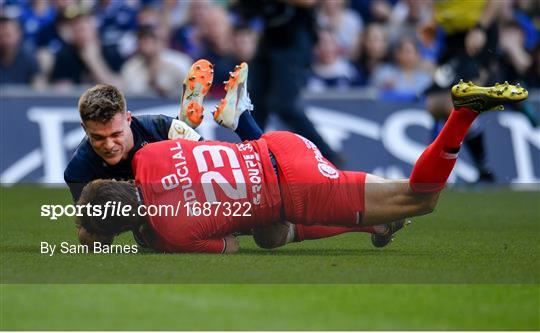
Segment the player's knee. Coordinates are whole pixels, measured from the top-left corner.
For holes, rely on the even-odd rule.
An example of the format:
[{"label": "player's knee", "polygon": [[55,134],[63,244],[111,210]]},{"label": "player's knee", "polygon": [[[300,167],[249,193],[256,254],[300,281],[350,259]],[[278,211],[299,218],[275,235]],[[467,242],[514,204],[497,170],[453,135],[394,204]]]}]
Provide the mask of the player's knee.
[{"label": "player's knee", "polygon": [[289,225],[280,223],[271,226],[265,227],[255,228],[253,231],[253,238],[256,244],[261,248],[268,249],[272,249],[280,247],[287,243],[287,238],[289,231]]},{"label": "player's knee", "polygon": [[417,207],[417,211],[418,215],[424,215],[432,213],[435,209],[438,201],[439,194],[438,193],[436,194],[432,194],[422,195],[421,199],[418,202]]}]

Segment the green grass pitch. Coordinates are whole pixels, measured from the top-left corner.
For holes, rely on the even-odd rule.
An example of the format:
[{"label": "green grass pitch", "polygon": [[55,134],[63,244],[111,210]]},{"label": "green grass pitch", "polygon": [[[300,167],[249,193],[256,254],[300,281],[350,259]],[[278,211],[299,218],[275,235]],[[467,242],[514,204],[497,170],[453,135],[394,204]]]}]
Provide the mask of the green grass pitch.
[{"label": "green grass pitch", "polygon": [[[63,241],[76,242],[73,224],[69,217],[53,222],[40,216],[40,205],[45,204],[70,204],[67,190],[19,186],[12,188],[0,188],[1,217],[0,230],[0,329],[7,330],[344,330],[440,330],[540,330],[540,192],[513,192],[501,189],[482,192],[451,190],[445,192],[435,213],[414,220],[412,225],[399,233],[393,244],[382,250],[372,248],[367,234],[348,234],[329,239],[292,244],[275,251],[259,250],[249,237],[241,237],[242,250],[237,256],[168,254],[97,255],[57,254],[51,257],[39,253],[41,241],[58,244]],[[130,235],[120,238],[120,243],[132,243]]]}]

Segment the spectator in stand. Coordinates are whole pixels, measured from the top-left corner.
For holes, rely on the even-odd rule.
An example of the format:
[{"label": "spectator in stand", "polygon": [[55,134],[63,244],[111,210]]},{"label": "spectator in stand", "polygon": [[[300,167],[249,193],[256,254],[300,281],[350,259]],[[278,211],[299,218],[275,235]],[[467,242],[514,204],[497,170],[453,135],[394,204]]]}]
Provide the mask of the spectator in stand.
[{"label": "spectator in stand", "polygon": [[525,48],[525,35],[520,25],[515,21],[509,21],[501,24],[499,32],[499,41],[500,57],[496,81],[508,81],[525,83],[523,79],[526,73],[532,65],[532,57]]},{"label": "spectator in stand", "polygon": [[388,24],[389,39],[391,44],[395,43],[403,36],[414,36],[417,32],[419,26],[432,19],[433,12],[431,0],[399,0],[392,9]]},{"label": "spectator in stand", "polygon": [[188,72],[193,60],[188,56],[179,52],[165,48],[164,40],[159,37],[152,26],[140,27],[137,33],[138,44],[137,53],[126,62],[122,68],[121,73],[123,84],[123,89],[129,93],[139,94],[153,91],[159,95],[177,99],[180,93],[180,86]]},{"label": "spectator in stand", "polygon": [[385,64],[377,68],[370,79],[370,85],[388,93],[395,97],[408,99],[417,97],[429,87],[432,83],[431,74],[422,68],[418,51],[415,40],[411,38],[402,38],[396,45],[393,54],[394,62]]},{"label": "spectator in stand", "polygon": [[203,38],[201,30],[203,30],[207,20],[207,14],[210,9],[216,6],[211,0],[200,0],[196,1],[190,1],[188,9],[188,22],[172,32],[170,43],[171,47],[174,49],[187,54],[194,59],[197,59],[202,57],[204,53],[202,37]]},{"label": "spectator in stand", "polygon": [[358,72],[354,66],[340,53],[340,48],[334,34],[329,29],[324,29],[319,32],[319,37],[318,42],[315,48],[315,61],[313,67],[313,73],[308,82],[307,88],[312,91],[323,91],[329,88],[334,88],[341,89],[348,88],[354,85],[358,79]]},{"label": "spectator in stand", "polygon": [[137,12],[136,21],[136,25],[137,29],[135,30],[124,33],[122,39],[119,43],[119,50],[122,55],[127,55],[125,58],[133,55],[137,50],[138,43],[137,32],[139,28],[152,26],[158,38],[164,41],[168,41],[170,34],[169,26],[162,21],[162,16],[158,7],[154,5],[145,5]]},{"label": "spectator in stand", "polygon": [[532,52],[540,41],[540,1],[534,0],[516,0],[512,2],[509,1],[509,5],[513,5],[513,8],[503,11],[503,13],[511,13],[513,17],[507,18],[515,20],[521,25],[525,35],[525,46],[528,51]]},{"label": "spectator in stand", "polygon": [[[526,37],[521,25],[516,21],[511,20],[504,22],[500,25],[499,36],[499,58],[498,65],[492,74],[494,80],[501,82],[506,80],[513,82],[519,82],[524,85],[529,86],[530,72],[534,73],[533,62],[533,55],[526,51]],[[538,112],[535,112],[531,103],[527,101],[525,101],[514,106],[526,116],[533,126],[538,126]]]},{"label": "spectator in stand", "polygon": [[388,61],[388,52],[389,46],[386,32],[383,26],[377,23],[371,23],[366,28],[362,37],[358,57],[357,64],[360,74],[360,79],[359,84],[363,85],[367,84],[372,73],[381,65]]},{"label": "spectator in stand", "polygon": [[247,63],[251,62],[255,54],[259,37],[257,31],[247,25],[239,25],[234,28],[233,37],[233,46],[232,50],[234,58],[236,63],[246,62]]},{"label": "spectator in stand", "polygon": [[135,29],[137,9],[134,2],[114,0],[97,0],[93,10],[96,20],[102,44],[107,46],[112,45],[117,46],[124,34]]},{"label": "spectator in stand", "polygon": [[370,20],[372,22],[387,23],[390,18],[392,14],[392,8],[396,1],[380,0],[367,0],[366,2],[368,3]]},{"label": "spectator in stand", "polygon": [[333,0],[331,1],[321,1],[318,13],[318,21],[320,26],[326,28],[331,29],[335,35],[337,40],[340,52],[348,58],[353,58],[354,54],[358,49],[359,41],[363,27],[363,22],[359,14],[349,8],[346,7],[346,0]]},{"label": "spectator in stand", "polygon": [[65,34],[67,18],[63,15],[69,6],[76,6],[76,0],[54,0],[50,2],[55,13],[54,19],[41,27],[37,33],[35,39],[38,52],[47,51],[51,56],[59,51],[65,43]]},{"label": "spectator in stand", "polygon": [[540,78],[537,71],[534,70],[535,52],[540,44],[540,2],[528,0],[521,0],[513,2],[505,2],[502,12],[503,13],[502,24],[500,24],[499,43],[501,54],[500,63],[503,68],[503,72],[509,70],[514,72],[509,80],[513,78],[522,82],[530,85],[532,81],[538,82]]},{"label": "spectator in stand", "polygon": [[[148,5],[141,8],[137,13],[136,23],[137,29],[143,27],[149,26],[153,26],[156,28],[160,27],[161,15],[159,10],[156,6]],[[155,31],[159,34],[167,31],[163,28],[159,28],[164,31]],[[168,37],[167,33],[159,36],[166,39]]]},{"label": "spectator in stand", "polygon": [[42,88],[46,86],[48,78],[53,67],[54,55],[61,48],[64,43],[64,35],[62,27],[66,23],[62,14],[67,6],[76,2],[76,0],[43,0],[19,1],[9,1],[0,7],[3,12],[10,13],[9,17],[18,17],[25,34],[24,43],[24,49],[31,50],[35,53],[41,72],[34,88]]},{"label": "spectator in stand", "polygon": [[115,46],[110,46],[102,45],[99,38],[95,20],[95,17],[83,8],[78,6],[71,6],[66,9],[64,15],[69,21],[67,25],[69,37],[68,42],[55,56],[54,65],[51,77],[51,81],[56,87],[61,88],[68,89],[77,84],[94,83],[103,83],[118,86],[122,83],[118,74],[123,61]]},{"label": "spectator in stand", "polygon": [[29,84],[36,85],[39,73],[39,67],[36,59],[33,53],[24,48],[22,44],[22,32],[19,23],[14,19],[2,16],[0,19],[0,85],[7,84]]},{"label": "spectator in stand", "polygon": [[217,6],[211,6],[205,14],[202,26],[199,30],[201,35],[201,49],[202,53],[201,57],[210,61],[214,66],[214,84],[211,90],[212,95],[219,93],[221,95],[223,87],[223,82],[229,78],[229,72],[238,64],[233,54],[233,32],[232,23],[228,13],[223,7]]},{"label": "spectator in stand", "polygon": [[162,24],[166,25],[168,30],[172,31],[188,22],[188,18],[190,2],[189,1],[167,0],[163,0],[161,3],[160,12],[161,20]]},{"label": "spectator in stand", "polygon": [[35,48],[39,32],[42,29],[53,22],[56,16],[56,12],[55,9],[49,1],[37,0],[31,0],[26,6],[25,5],[19,18],[24,32],[24,36],[25,46],[29,48]]}]

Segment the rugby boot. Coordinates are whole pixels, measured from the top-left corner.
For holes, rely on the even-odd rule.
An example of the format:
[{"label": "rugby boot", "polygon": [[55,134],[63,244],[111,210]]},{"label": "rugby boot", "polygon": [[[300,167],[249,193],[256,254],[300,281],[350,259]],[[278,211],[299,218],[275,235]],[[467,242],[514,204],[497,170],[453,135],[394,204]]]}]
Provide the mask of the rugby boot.
[{"label": "rugby boot", "polygon": [[411,221],[407,219],[403,219],[401,220],[392,222],[386,225],[386,230],[381,233],[373,233],[371,236],[372,245],[376,247],[380,248],[384,247],[393,241],[393,237],[395,233],[411,223]]},{"label": "rugby boot", "polygon": [[204,116],[203,102],[204,98],[211,88],[213,80],[213,66],[207,59],[199,59],[191,67],[183,83],[183,89],[180,108],[179,119],[188,124],[191,128],[195,128],[201,124]]},{"label": "rugby boot", "polygon": [[458,84],[454,85],[451,90],[453,104],[455,108],[465,107],[471,109],[476,112],[480,113],[491,110],[504,110],[503,104],[518,102],[524,100],[528,97],[528,91],[519,85],[511,85],[506,81],[502,84],[497,83],[493,86],[487,87],[481,87],[474,84],[470,81],[466,83],[461,79]]},{"label": "rugby boot", "polygon": [[243,112],[253,110],[253,106],[249,97],[247,90],[248,68],[248,64],[244,62],[235,67],[234,71],[229,73],[230,75],[228,80],[224,82],[225,86],[226,95],[217,106],[213,114],[215,121],[219,124],[234,131],[237,128],[239,119]]}]

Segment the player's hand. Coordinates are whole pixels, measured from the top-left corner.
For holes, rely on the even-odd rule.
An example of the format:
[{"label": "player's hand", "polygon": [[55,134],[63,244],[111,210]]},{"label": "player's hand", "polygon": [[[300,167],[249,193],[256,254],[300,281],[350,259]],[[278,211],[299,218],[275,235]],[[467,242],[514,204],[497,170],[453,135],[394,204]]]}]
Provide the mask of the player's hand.
[{"label": "player's hand", "polygon": [[472,57],[479,53],[484,47],[486,43],[486,32],[479,28],[474,28],[468,32],[465,39],[465,46],[467,54]]},{"label": "player's hand", "polygon": [[226,245],[224,253],[230,254],[231,253],[235,253],[239,251],[240,247],[239,243],[235,236],[230,235],[224,238]]}]

